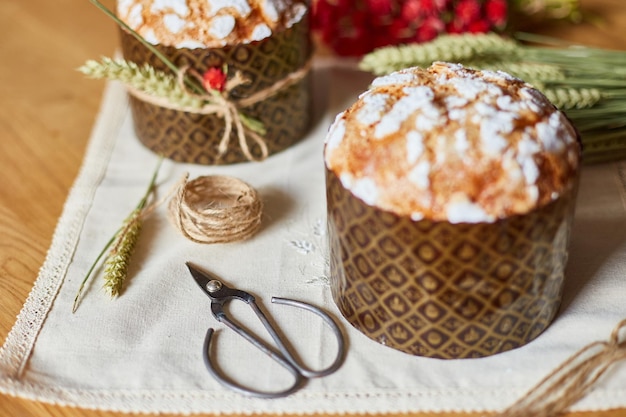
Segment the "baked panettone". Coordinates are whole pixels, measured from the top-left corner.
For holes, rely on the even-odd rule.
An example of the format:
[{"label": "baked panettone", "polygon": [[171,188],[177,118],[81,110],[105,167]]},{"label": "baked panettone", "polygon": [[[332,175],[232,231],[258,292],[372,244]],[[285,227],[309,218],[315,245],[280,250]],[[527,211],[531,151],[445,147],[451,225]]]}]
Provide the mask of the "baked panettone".
[{"label": "baked panettone", "polygon": [[502,72],[476,71],[455,64],[437,63],[426,69],[412,68],[375,79],[370,87],[353,105],[337,116],[328,133],[325,146],[327,215],[330,256],[330,282],[333,299],[344,317],[356,328],[375,341],[413,355],[449,359],[482,357],[517,348],[536,338],[552,321],[560,306],[581,155],[580,142],[576,129],[537,89]]},{"label": "baked panettone", "polygon": [[303,1],[267,0],[119,0],[117,4],[118,16],[150,43],[183,48],[211,48],[262,40],[277,32],[288,28],[302,19],[308,9]]},{"label": "baked panettone", "polygon": [[[208,106],[193,109],[171,106],[131,92],[130,102],[135,130],[140,141],[151,150],[176,161],[209,165],[228,164],[261,160],[298,142],[308,132],[311,111],[310,76],[312,48],[310,36],[307,4],[302,0],[117,0],[117,13],[120,18],[173,65],[167,64],[127,30],[121,30],[122,51],[125,59],[141,66],[145,64],[181,79],[179,71],[185,71],[186,76],[207,85],[203,78],[210,71],[235,82],[220,82],[222,97],[235,108],[222,105],[220,110]],[[198,91],[197,86],[189,92],[210,97],[210,92]],[[179,70],[172,74],[172,65]]]},{"label": "baked panettone", "polygon": [[537,90],[522,81],[502,72],[476,71],[454,64],[436,63],[427,69],[412,68],[377,78],[355,104],[337,117],[328,134],[325,155],[326,166],[339,177],[344,187],[368,204],[417,220],[422,218],[462,223],[490,222],[515,214],[522,214],[555,200],[572,182],[579,166],[580,148],[577,133],[567,119]]}]

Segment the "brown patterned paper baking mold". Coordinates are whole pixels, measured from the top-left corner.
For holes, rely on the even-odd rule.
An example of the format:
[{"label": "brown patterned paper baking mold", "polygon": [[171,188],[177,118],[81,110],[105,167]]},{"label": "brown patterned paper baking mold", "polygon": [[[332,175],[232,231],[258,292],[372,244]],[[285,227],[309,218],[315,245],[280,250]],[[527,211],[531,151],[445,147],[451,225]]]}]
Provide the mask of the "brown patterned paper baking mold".
[{"label": "brown patterned paper baking mold", "polygon": [[332,296],[343,316],[356,328],[375,341],[410,354],[443,359],[473,358],[484,357],[522,346],[533,340],[548,327],[557,313],[561,300],[568,246],[578,180],[557,200],[528,214],[514,216],[491,223],[469,224],[455,224],[425,220],[416,221],[368,205],[344,188],[335,174],[326,169],[331,284]]},{"label": "brown patterned paper baking mold", "polygon": [[[177,48],[158,45],[154,46],[179,68],[188,66],[201,73],[211,67],[227,65],[229,73],[239,72],[251,82],[236,87],[231,92],[232,99],[241,99],[267,88],[304,67],[310,59],[312,52],[307,13],[303,19],[289,28],[259,41],[220,48],[197,49]],[[135,131],[140,141],[149,149],[175,161],[209,165],[230,164],[249,161],[241,150],[233,128],[227,150],[220,156],[218,149],[225,127],[224,119],[215,114],[198,114],[159,106],[129,95]],[[242,109],[245,114],[262,122],[267,132],[263,137],[269,155],[282,151],[302,139],[309,127],[311,108],[310,75],[306,74],[302,79],[284,88],[267,99]],[[171,72],[168,67],[127,31],[121,30],[121,45],[124,59],[140,64],[148,63],[156,69]],[[254,158],[262,158],[262,151],[259,145],[249,141],[250,151]]]}]

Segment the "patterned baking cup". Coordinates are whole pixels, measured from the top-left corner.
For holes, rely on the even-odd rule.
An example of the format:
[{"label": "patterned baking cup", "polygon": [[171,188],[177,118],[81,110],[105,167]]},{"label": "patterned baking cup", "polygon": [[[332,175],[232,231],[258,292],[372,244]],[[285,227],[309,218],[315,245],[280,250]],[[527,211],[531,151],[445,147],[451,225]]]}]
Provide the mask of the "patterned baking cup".
[{"label": "patterned baking cup", "polygon": [[556,314],[561,301],[569,237],[573,217],[578,178],[572,180],[571,187],[558,199],[525,215],[517,215],[491,223],[457,224],[424,220],[416,221],[367,205],[344,188],[335,174],[326,169],[331,284],[332,296],[343,316],[357,329],[375,341],[410,354],[427,357],[449,359],[484,357],[519,347],[533,340],[549,326]]},{"label": "patterned baking cup", "polygon": [[[304,67],[311,59],[312,49],[307,13],[303,19],[289,28],[259,41],[220,48],[196,49],[178,48],[155,45],[157,49],[178,67],[189,66],[201,73],[211,67],[227,65],[229,73],[241,72],[251,82],[235,87],[231,92],[232,99],[241,99],[268,88]],[[225,130],[224,119],[215,114],[201,114],[168,108],[144,101],[130,93],[129,97],[136,135],[145,146],[155,152],[176,161],[208,165],[230,164],[250,161],[242,151],[234,128],[231,134],[226,151],[220,155],[218,148]],[[242,109],[243,113],[262,122],[267,132],[263,137],[269,155],[282,151],[302,139],[309,127],[311,110],[310,74],[307,73],[302,79],[282,89],[270,97]],[[157,69],[170,72],[166,65],[128,32],[121,30],[121,42],[124,59],[140,64],[147,63]],[[248,140],[249,151],[255,159],[261,159],[263,155],[261,147],[253,141]]]}]

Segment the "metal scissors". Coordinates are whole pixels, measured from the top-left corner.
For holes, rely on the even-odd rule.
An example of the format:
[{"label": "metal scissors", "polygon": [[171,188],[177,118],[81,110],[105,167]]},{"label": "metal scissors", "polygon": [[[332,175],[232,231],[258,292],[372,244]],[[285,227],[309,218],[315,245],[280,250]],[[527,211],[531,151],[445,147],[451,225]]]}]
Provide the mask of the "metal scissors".
[{"label": "metal scissors", "polygon": [[[338,347],[338,352],[332,364],[323,370],[311,370],[300,364],[293,356],[280,336],[256,303],[254,296],[244,291],[228,287],[216,277],[187,263],[192,276],[211,301],[211,310],[213,315],[219,322],[223,323],[263,352],[291,373],[294,378],[293,384],[288,388],[278,391],[267,392],[255,390],[241,385],[221,375],[213,364],[211,357],[211,342],[214,330],[210,327],[207,331],[203,348],[203,356],[205,365],[210,374],[219,382],[226,387],[242,394],[264,398],[274,398],[286,396],[298,390],[309,379],[328,375],[337,370],[343,362],[345,350],[343,334],[333,319],[320,309],[307,303],[285,298],[272,297],[272,303],[288,305],[304,309],[318,315],[331,329],[337,339]],[[276,346],[272,347],[264,341],[256,337],[230,318],[224,310],[224,305],[232,300],[241,300],[250,306],[273,340]]]}]

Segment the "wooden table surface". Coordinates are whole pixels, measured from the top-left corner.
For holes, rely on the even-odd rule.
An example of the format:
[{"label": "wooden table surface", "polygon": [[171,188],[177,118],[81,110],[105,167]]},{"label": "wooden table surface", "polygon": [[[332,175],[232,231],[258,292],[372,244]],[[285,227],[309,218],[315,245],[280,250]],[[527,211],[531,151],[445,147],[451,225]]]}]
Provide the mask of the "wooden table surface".
[{"label": "wooden table surface", "polygon": [[[86,0],[1,0],[0,5],[0,158],[0,342],[4,341],[32,286],[44,259],[68,192],[78,172],[101,98],[104,82],[85,79],[75,69],[88,59],[112,55],[118,42],[115,25]],[[553,24],[532,28],[537,31],[584,44],[613,49],[626,49],[626,2],[622,0],[582,0],[586,13],[596,16],[595,22],[576,25]],[[63,407],[0,395],[0,416],[56,416],[73,417],[118,416],[122,414]],[[600,415],[613,417],[626,416],[626,409],[597,413],[573,413],[574,416]],[[113,7],[113,1],[109,0],[106,5]]]}]

